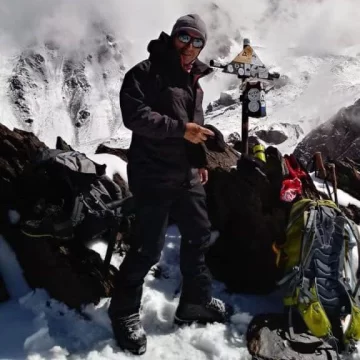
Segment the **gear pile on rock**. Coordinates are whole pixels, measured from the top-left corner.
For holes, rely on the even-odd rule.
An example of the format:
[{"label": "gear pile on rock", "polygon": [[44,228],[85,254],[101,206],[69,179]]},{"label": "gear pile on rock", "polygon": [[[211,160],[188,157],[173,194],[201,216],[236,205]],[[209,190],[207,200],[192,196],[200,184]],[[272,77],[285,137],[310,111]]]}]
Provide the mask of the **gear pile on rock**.
[{"label": "gear pile on rock", "polygon": [[[207,262],[215,278],[225,283],[230,292],[268,294],[279,287],[279,283],[288,273],[283,266],[279,266],[279,252],[286,253],[283,246],[288,240],[289,221],[294,204],[305,199],[314,202],[321,200],[331,200],[344,218],[359,223],[360,211],[354,204],[346,207],[338,206],[332,193],[318,192],[309,173],[315,170],[318,177],[331,181],[334,189],[340,187],[355,197],[360,197],[360,161],[356,159],[327,157],[326,169],[320,169],[316,156],[313,161],[314,167],[305,168],[305,160],[311,165],[312,156],[301,155],[302,144],[293,154],[283,155],[273,146],[263,147],[253,136],[249,140],[250,149],[257,145],[255,154],[240,154],[236,149],[240,148],[238,142],[225,144],[220,152],[204,148],[209,171],[209,180],[205,187],[207,193],[209,214],[214,229],[219,231],[220,236],[207,255]],[[113,278],[117,270],[110,265],[108,275],[104,271],[104,263],[98,254],[86,246],[95,234],[87,234],[77,226],[66,236],[56,236],[48,230],[66,223],[76,224],[73,217],[74,202],[69,202],[62,194],[56,182],[49,182],[49,170],[40,177],[35,160],[46,151],[51,151],[31,133],[16,129],[12,131],[0,124],[0,218],[3,235],[15,252],[29,284],[33,288],[41,287],[47,290],[51,296],[73,308],[79,309],[84,304],[97,303],[101,297],[110,296]],[[335,336],[341,333],[333,330],[332,337],[328,335],[328,327],[324,326],[324,336],[316,336],[308,321],[294,312],[294,319],[289,326],[288,315],[266,314],[253,318],[247,334],[248,348],[253,356],[270,359],[285,358],[313,358],[315,353],[322,357],[334,358],[338,351],[350,349],[350,341],[343,343]],[[134,216],[129,210],[122,223],[108,239],[110,244],[118,239],[115,251],[125,251],[131,244],[131,227]],[[113,200],[120,200],[132,196],[124,181],[118,174],[109,180],[113,190]],[[127,150],[110,148],[101,144],[96,152],[113,154],[126,161]],[[55,149],[61,153],[76,152],[59,137]],[[307,289],[314,296],[308,296],[311,304],[317,301],[322,304],[321,294],[314,294],[315,288],[310,285]],[[41,223],[47,217],[47,233],[33,232],[35,225]],[[9,209],[16,210],[20,215],[20,221],[16,223],[10,222]],[[356,339],[358,328],[350,319],[347,323],[352,332],[348,338]],[[0,300],[6,300],[8,296],[4,283],[0,278]],[[338,249],[329,255],[339,257],[345,253],[344,247],[338,244]],[[355,320],[357,308],[351,303],[346,310]],[[292,307],[299,308],[299,298],[294,295]],[[104,168],[99,166],[97,176],[104,176]],[[340,274],[344,263],[340,263],[334,271]],[[311,281],[322,276],[317,273],[309,275]],[[318,260],[311,256],[312,270]],[[338,278],[325,278],[331,283],[335,283]],[[331,329],[336,326],[329,315]],[[42,200],[40,192],[49,195]],[[301,255],[296,266],[302,266]],[[329,176],[334,168],[337,176]],[[36,208],[41,216],[36,219]],[[103,235],[100,228],[94,232]],[[270,345],[279,343],[279,349]],[[291,285],[296,289],[298,282]],[[357,282],[357,272],[353,280]],[[281,283],[289,285],[286,280]]]}]

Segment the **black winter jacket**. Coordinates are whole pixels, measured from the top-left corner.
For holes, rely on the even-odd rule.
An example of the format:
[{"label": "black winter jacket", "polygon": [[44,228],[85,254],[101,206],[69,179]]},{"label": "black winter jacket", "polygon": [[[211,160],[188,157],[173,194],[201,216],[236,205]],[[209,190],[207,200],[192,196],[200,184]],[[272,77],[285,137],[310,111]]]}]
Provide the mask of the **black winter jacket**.
[{"label": "black winter jacket", "polygon": [[126,73],[120,92],[120,103],[124,125],[133,132],[128,158],[128,174],[130,189],[135,192],[137,188],[150,187],[160,187],[175,188],[194,185],[199,179],[197,173],[194,168],[203,164],[194,164],[194,159],[201,146],[192,144],[183,138],[185,131],[185,123],[192,121],[202,126],[204,122],[204,116],[202,106],[203,92],[198,82],[199,78],[212,72],[211,68],[196,59],[190,74],[186,72],[181,67],[180,58],[172,43],[171,38],[162,32],[159,38],[150,42],[148,46],[149,58],[136,65]]}]

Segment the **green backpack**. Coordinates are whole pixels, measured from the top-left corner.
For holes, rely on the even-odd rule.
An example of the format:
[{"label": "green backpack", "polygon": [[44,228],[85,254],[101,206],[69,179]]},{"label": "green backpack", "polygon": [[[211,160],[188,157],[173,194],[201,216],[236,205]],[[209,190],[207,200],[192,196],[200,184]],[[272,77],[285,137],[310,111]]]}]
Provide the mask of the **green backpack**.
[{"label": "green backpack", "polygon": [[289,329],[291,329],[291,314],[294,309],[298,311],[312,335],[325,339],[336,338],[349,352],[353,349],[356,341],[360,340],[360,310],[359,299],[357,295],[359,284],[358,276],[359,260],[359,232],[355,224],[344,215],[334,202],[327,200],[318,200],[302,199],[293,204],[290,213],[286,234],[286,241],[282,244],[274,244],[274,250],[277,255],[277,264],[284,272],[284,277],[278,284],[287,288],[283,303],[289,309]]}]

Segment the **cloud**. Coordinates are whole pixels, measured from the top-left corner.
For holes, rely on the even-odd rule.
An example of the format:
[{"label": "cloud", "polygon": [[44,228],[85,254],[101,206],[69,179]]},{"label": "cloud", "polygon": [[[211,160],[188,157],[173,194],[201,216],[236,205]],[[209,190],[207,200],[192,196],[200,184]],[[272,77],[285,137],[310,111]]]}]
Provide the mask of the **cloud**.
[{"label": "cloud", "polygon": [[[201,56],[206,61],[212,58],[235,56],[241,48],[242,37],[248,37],[255,44],[264,46],[265,59],[273,64],[280,64],[290,49],[296,48],[299,55],[337,53],[343,48],[357,44],[360,27],[357,0],[255,0],[196,0],[171,1],[167,0],[40,0],[2,0],[0,12],[0,47],[3,54],[9,47],[19,49],[39,43],[53,41],[65,51],[77,52],[82,51],[86,53],[96,44],[99,31],[112,34],[124,47],[124,56],[127,67],[147,57],[146,47],[149,40],[157,37],[161,31],[170,32],[173,24],[178,17],[186,13],[195,12],[201,14],[209,28],[209,41]],[[218,87],[211,85],[214,93],[225,88],[231,80],[225,74],[222,80],[218,79]]]}]

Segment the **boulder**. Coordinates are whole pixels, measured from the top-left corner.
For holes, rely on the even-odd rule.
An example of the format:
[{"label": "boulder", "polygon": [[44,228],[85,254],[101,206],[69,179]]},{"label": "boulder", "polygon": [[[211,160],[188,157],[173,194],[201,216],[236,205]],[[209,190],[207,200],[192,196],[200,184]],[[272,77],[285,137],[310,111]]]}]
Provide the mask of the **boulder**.
[{"label": "boulder", "polygon": [[[272,243],[284,237],[284,230],[286,223],[286,216],[289,209],[286,205],[280,203],[278,195],[278,184],[269,180],[265,173],[265,169],[259,163],[255,163],[248,157],[229,159],[229,167],[214,167],[210,166],[209,181],[205,186],[207,194],[209,216],[213,227],[219,231],[220,235],[217,241],[207,254],[207,262],[215,278],[224,282],[231,291],[254,293],[269,293],[275,288],[277,279],[281,276],[275,264],[275,255],[272,249]],[[221,153],[211,153],[212,163],[216,164],[213,158],[226,156]]]},{"label": "boulder", "polygon": [[8,241],[15,252],[18,260],[24,272],[24,276],[31,288],[43,288],[55,299],[62,302],[71,308],[80,310],[82,306],[92,303],[96,304],[104,297],[109,297],[113,288],[114,277],[117,271],[112,265],[108,276],[104,276],[104,264],[99,254],[74,239],[67,243],[59,243],[50,237],[32,238],[22,234],[16,227],[5,232],[4,237]]},{"label": "boulder", "polygon": [[236,165],[239,158],[239,156],[238,152],[234,150],[231,146],[227,145],[225,145],[225,151],[223,152],[217,152],[208,150],[205,146],[206,155],[206,159],[208,164],[207,167],[211,175],[211,171],[217,168],[220,168],[229,170]]},{"label": "boulder", "polygon": [[284,132],[279,130],[270,129],[268,130],[259,130],[255,132],[256,136],[262,140],[269,144],[277,145],[282,143],[288,139],[288,137]]},{"label": "boulder", "polygon": [[235,143],[239,141],[241,141],[241,135],[237,132],[232,132],[234,133],[230,133],[227,138],[226,141],[228,144],[233,145]]},{"label": "boulder", "polygon": [[[253,135],[250,135],[248,138],[248,152],[251,153],[252,151],[253,146],[259,144],[259,138]],[[241,137],[239,141],[235,139],[229,143],[235,150],[241,153],[242,151],[242,144]]]},{"label": "boulder", "polygon": [[278,124],[267,127],[265,126],[267,125],[257,126],[251,130],[251,133],[256,135],[260,139],[270,145],[278,145],[284,142],[290,138],[294,139],[298,139],[303,133],[303,131],[299,125],[295,124],[283,123]]},{"label": "boulder", "polygon": [[254,317],[251,321],[248,327],[246,336],[248,349],[253,359],[276,360],[280,359],[283,360],[335,360],[339,359],[336,348],[324,339],[320,339],[313,336],[309,333],[300,321],[293,321],[294,332],[290,338],[288,330],[289,327],[287,314],[262,314]]},{"label": "boulder", "polygon": [[221,94],[220,92],[220,97],[216,100],[209,103],[206,109],[206,114],[209,114],[214,111],[217,110],[225,108],[229,110],[231,109],[235,109],[239,102],[239,99],[235,97],[237,95],[235,94],[231,94],[231,92],[222,92]]}]

